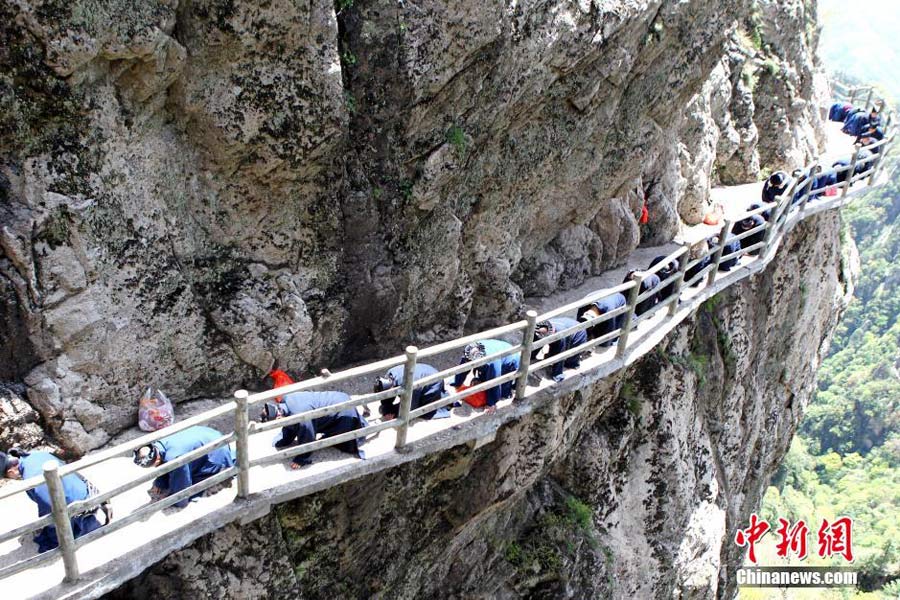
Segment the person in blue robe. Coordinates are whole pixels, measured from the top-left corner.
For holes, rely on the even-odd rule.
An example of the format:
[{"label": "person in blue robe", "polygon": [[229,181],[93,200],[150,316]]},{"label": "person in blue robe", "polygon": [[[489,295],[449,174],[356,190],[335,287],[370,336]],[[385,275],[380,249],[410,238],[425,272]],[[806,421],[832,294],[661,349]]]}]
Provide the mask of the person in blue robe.
[{"label": "person in blue robe", "polygon": [[[288,425],[283,427],[279,438],[275,442],[275,447],[279,449],[314,442],[320,434],[323,438],[332,437],[367,427],[369,423],[359,413],[355,407],[347,407],[338,412]],[[281,403],[267,402],[260,417],[262,422],[299,414],[344,403],[352,399],[347,393],[336,391],[314,391],[312,392],[297,392],[285,395]],[[365,438],[355,438],[335,445],[338,450],[365,459],[365,454],[361,447]],[[294,456],[292,463],[294,469],[311,463],[311,452]]]},{"label": "person in blue robe", "polygon": [[[414,410],[422,406],[429,404],[447,396],[443,380],[439,380],[423,387],[414,387],[409,410]],[[405,381],[405,365],[398,365],[387,372],[384,377],[376,378],[373,391],[377,393],[395,387],[403,388]],[[379,411],[383,419],[394,419],[399,414],[400,400],[398,396],[381,400]],[[425,363],[417,363],[414,372],[414,380],[419,380],[438,373],[436,368]],[[449,411],[443,407],[437,410],[426,413],[422,417],[426,419],[449,417]]]},{"label": "person in blue robe", "polygon": [[[158,498],[169,496],[205,480],[225,469],[232,467],[235,463],[231,450],[227,444],[155,478],[150,493],[151,497]],[[133,457],[135,464],[147,468],[156,467],[176,459],[223,437],[222,433],[210,427],[204,426],[193,426],[149,444],[140,447],[134,450]],[[192,499],[204,494],[202,491],[189,498],[185,498],[176,503],[175,507],[184,508]]]},{"label": "person in blue robe", "polygon": [[[586,330],[580,330],[550,343],[546,354],[542,360],[551,358],[569,350],[587,343],[588,337]],[[578,325],[578,320],[568,317],[555,317],[537,324],[534,333],[534,341],[538,341],[546,337]],[[564,378],[563,372],[564,368],[575,369],[580,368],[581,358],[579,353],[552,364],[550,369],[553,380],[558,382]],[[539,351],[535,351],[532,355],[532,360],[534,360]]]},{"label": "person in blue robe", "polygon": [[[5,477],[13,479],[29,479],[33,477],[43,477],[43,465],[48,462],[54,462],[61,466],[65,464],[62,460],[50,453],[41,451],[27,452],[20,450],[11,450],[9,454],[0,452],[0,471]],[[72,473],[61,478],[67,505],[89,498],[97,493],[88,481],[78,473]],[[70,518],[74,537],[78,538],[102,526],[96,515],[101,506]],[[25,492],[27,496],[37,505],[39,518],[52,512],[50,493],[45,483]],[[59,544],[55,526],[49,524],[35,534],[34,539],[40,553],[55,549]],[[108,523],[111,515],[107,504],[102,508]]]},{"label": "person in blue robe", "polygon": [[[520,358],[518,353],[514,353],[485,364],[475,369],[474,377],[478,382],[483,383],[504,375],[518,370]],[[487,339],[466,345],[463,355],[460,360],[461,365],[487,356],[501,352],[513,346],[503,340]],[[487,402],[487,407],[489,411],[493,410],[500,398],[511,398],[514,383],[514,379],[501,385],[486,390]],[[464,384],[467,376],[471,371],[465,372],[455,375],[453,386],[458,387]]]}]

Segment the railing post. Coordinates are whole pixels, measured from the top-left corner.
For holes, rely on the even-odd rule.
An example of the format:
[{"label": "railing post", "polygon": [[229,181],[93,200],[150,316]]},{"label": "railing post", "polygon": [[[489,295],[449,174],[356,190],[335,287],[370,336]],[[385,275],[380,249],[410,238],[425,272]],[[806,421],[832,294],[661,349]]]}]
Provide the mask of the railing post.
[{"label": "railing post", "polygon": [[616,358],[622,358],[625,353],[630,332],[633,327],[633,321],[636,310],[637,299],[640,293],[640,289],[643,277],[637,273],[632,273],[630,280],[636,283],[629,291],[627,301],[628,310],[625,314],[625,319],[617,341]]},{"label": "railing post", "polygon": [[866,111],[870,111],[870,105],[873,94],[873,88],[869,88],[868,96],[867,96],[865,108]]},{"label": "railing post", "polygon": [[792,178],[790,183],[782,194],[776,198],[776,204],[771,213],[767,225],[766,234],[764,238],[765,245],[761,254],[763,255],[768,254],[768,251],[780,227],[782,213],[788,210],[792,201],[796,186],[797,180]]},{"label": "railing post", "polygon": [[727,235],[731,232],[732,224],[732,220],[726,220],[724,223],[719,235],[719,244],[713,256],[713,268],[707,276],[707,286],[712,285],[715,281],[718,272],[718,268],[727,242]]},{"label": "railing post", "polygon": [[690,253],[691,245],[689,242],[685,242],[682,244],[686,251],[682,256],[679,266],[679,275],[673,283],[673,290],[672,295],[677,296],[679,299],[672,301],[668,309],[668,315],[673,316],[677,310],[688,264],[690,261]]},{"label": "railing post", "polygon": [[249,435],[249,418],[248,399],[249,393],[242,389],[234,392],[235,403],[234,427],[236,442],[236,448],[238,472],[237,481],[237,497],[246,498],[249,494],[249,469],[250,463],[248,439]]},{"label": "railing post", "polygon": [[534,334],[536,326],[537,312],[533,310],[528,310],[526,314],[527,325],[523,333],[522,346],[520,357],[519,368],[516,380],[515,400],[520,401],[524,399],[527,383],[528,375],[531,359],[531,351],[534,339]]},{"label": "railing post", "polygon": [[62,555],[65,573],[64,581],[73,582],[77,580],[79,575],[73,531],[68,513],[64,487],[58,471],[58,463],[54,461],[49,461],[43,464],[44,478],[49,492],[52,513],[59,545]]},{"label": "railing post", "polygon": [[409,415],[414,388],[415,378],[414,374],[417,361],[418,348],[414,346],[408,346],[406,349],[406,360],[404,368],[404,384],[402,393],[398,418],[403,422],[397,430],[395,449],[401,450],[406,444],[409,425]]},{"label": "railing post", "polygon": [[858,92],[858,88],[854,86],[854,88],[850,90],[849,100],[848,100],[850,104],[854,104],[857,92]]},{"label": "railing post", "polygon": [[849,171],[847,171],[847,175],[842,192],[842,197],[846,197],[849,192],[855,172],[860,150],[863,146],[859,143],[854,144],[854,151],[851,160]]},{"label": "railing post", "polygon": [[815,162],[814,162],[809,171],[809,179],[805,185],[799,210],[801,220],[805,214],[807,204],[810,198],[810,193],[813,188],[814,183],[821,168],[818,162],[818,156]]},{"label": "railing post", "polygon": [[868,181],[868,185],[870,186],[874,185],[875,179],[883,163],[883,158],[890,150],[894,139],[895,133],[892,133],[885,144],[880,148],[871,174]]}]

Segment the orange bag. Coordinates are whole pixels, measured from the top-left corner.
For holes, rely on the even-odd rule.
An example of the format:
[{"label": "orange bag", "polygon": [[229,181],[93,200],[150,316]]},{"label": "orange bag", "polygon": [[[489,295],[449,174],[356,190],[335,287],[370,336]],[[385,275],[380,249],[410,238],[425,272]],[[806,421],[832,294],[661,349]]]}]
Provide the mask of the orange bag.
[{"label": "orange bag", "polygon": [[[462,400],[474,408],[481,408],[487,405],[487,395],[485,390],[464,397]],[[463,385],[456,388],[459,393],[473,386],[467,386]]]},{"label": "orange bag", "polygon": [[[273,389],[275,389],[296,383],[284,370],[275,369],[270,371],[268,375],[273,381]],[[275,401],[279,403],[283,401],[283,396],[276,396]]]},{"label": "orange bag", "polygon": [[649,221],[649,211],[646,204],[643,204],[641,211],[641,215],[639,221],[640,224],[647,224]]},{"label": "orange bag", "polygon": [[724,215],[724,211],[722,205],[716,205],[712,211],[708,213],[704,216],[703,223],[707,225],[719,225]]}]

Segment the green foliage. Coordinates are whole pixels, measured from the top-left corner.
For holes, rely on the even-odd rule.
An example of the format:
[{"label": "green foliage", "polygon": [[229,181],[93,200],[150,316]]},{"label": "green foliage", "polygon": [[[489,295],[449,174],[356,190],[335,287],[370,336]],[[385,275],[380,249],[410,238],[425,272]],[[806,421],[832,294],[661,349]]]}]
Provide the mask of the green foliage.
[{"label": "green foliage", "polygon": [[767,71],[769,75],[774,77],[779,75],[781,71],[781,68],[779,64],[775,59],[771,58],[767,58],[763,63],[762,67]]},{"label": "green foliage", "polygon": [[755,6],[750,18],[749,37],[754,49],[758,50],[762,50],[763,46],[762,23],[762,16]]},{"label": "green foliage", "polygon": [[464,130],[458,125],[454,124],[446,131],[446,140],[455,150],[458,157],[462,160],[465,156],[467,148],[467,139]]},{"label": "green foliage", "polygon": [[637,393],[632,383],[627,381],[622,387],[620,393],[620,397],[624,399],[626,408],[632,415],[635,419],[640,420],[641,404]]},{"label": "green foliage", "polygon": [[358,62],[357,58],[353,52],[349,50],[345,50],[342,54],[341,57],[343,64],[347,66],[355,66]]},{"label": "green foliage", "polygon": [[350,91],[345,91],[344,98],[345,96],[345,104],[347,111],[351,114],[355,114],[357,111],[357,104],[356,99]]},{"label": "green foliage", "polygon": [[570,519],[586,533],[590,533],[593,521],[592,522],[593,514],[591,507],[574,496],[569,496],[566,501],[566,505]]},{"label": "green foliage", "polygon": [[348,9],[352,8],[354,4],[354,0],[336,0],[336,5],[338,12],[341,12]]},{"label": "green foliage", "polygon": [[401,194],[405,200],[409,201],[412,197],[413,182],[409,180],[405,179],[400,182],[399,187]]},{"label": "green foliage", "polygon": [[[870,589],[900,577],[900,518],[900,402],[900,236],[900,182],[895,181],[850,205],[843,213],[859,250],[862,268],[853,301],[835,335],[830,354],[820,369],[817,391],[789,451],[765,496],[762,513],[767,518],[807,519],[807,523],[819,523],[823,519],[845,514],[854,518],[854,551],[857,559],[854,564]],[[881,598],[900,590],[888,583],[875,597]]]},{"label": "green foliage", "polygon": [[597,549],[593,519],[593,511],[589,505],[572,495],[566,495],[547,511],[541,514],[521,538],[507,543],[503,551],[505,559],[520,571],[530,576],[536,574],[553,578],[558,577],[564,561],[573,559],[578,549],[587,543],[591,549]]}]

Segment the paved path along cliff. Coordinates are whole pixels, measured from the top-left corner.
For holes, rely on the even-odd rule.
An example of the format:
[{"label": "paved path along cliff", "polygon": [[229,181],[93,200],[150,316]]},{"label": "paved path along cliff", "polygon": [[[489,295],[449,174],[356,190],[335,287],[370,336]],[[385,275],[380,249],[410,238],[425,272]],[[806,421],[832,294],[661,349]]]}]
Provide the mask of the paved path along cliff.
[{"label": "paved path along cliff", "polygon": [[[680,305],[675,306],[671,315],[663,309],[638,324],[626,347],[598,350],[558,386],[545,379],[526,388],[522,402],[502,402],[496,415],[473,414],[470,410],[455,409],[450,419],[417,423],[409,428],[407,444],[403,452],[395,451],[394,429],[383,430],[366,444],[367,461],[348,459],[327,450],[317,452],[314,465],[299,472],[288,471],[283,464],[251,467],[249,497],[235,501],[233,489],[191,503],[186,510],[157,513],[87,544],[77,552],[82,575],[78,582],[59,584],[63,573],[59,561],[9,577],[5,582],[24,596],[70,597],[96,596],[113,588],[167,554],[230,522],[246,523],[264,516],[275,505],[347,481],[418,459],[431,453],[469,442],[474,448],[491,441],[501,426],[531,412],[539,403],[598,381],[644,356],[704,301],[729,286],[764,269],[775,256],[782,238],[779,230],[761,258],[743,257],[740,268],[718,274],[709,286],[683,289]],[[81,471],[104,492],[142,473],[125,457],[106,461]],[[865,190],[861,181],[843,197],[826,196],[797,204],[791,212],[784,212],[784,236],[803,218],[837,207]],[[727,218],[739,215],[747,205],[759,198],[759,186],[751,185],[713,192],[728,208]],[[115,511],[119,519],[146,504],[145,486],[139,486],[114,498]],[[620,282],[620,272],[610,272],[563,297],[551,300],[557,305],[574,299],[587,290],[592,291]],[[18,519],[13,527],[29,522],[30,507],[22,494],[1,500],[3,508]],[[30,554],[29,543],[10,540],[0,547],[0,566],[8,565]],[[260,457],[272,454],[271,433],[249,435],[251,456]],[[633,255],[628,266],[643,269],[651,256],[667,253],[672,247],[646,249]],[[833,136],[822,163],[830,163],[830,157],[848,154],[846,137]],[[442,354],[436,362],[442,367],[453,363],[458,349]],[[227,433],[233,419],[229,413],[215,422]],[[533,307],[542,311],[550,309],[544,302]],[[365,385],[372,378],[362,378]]]}]

